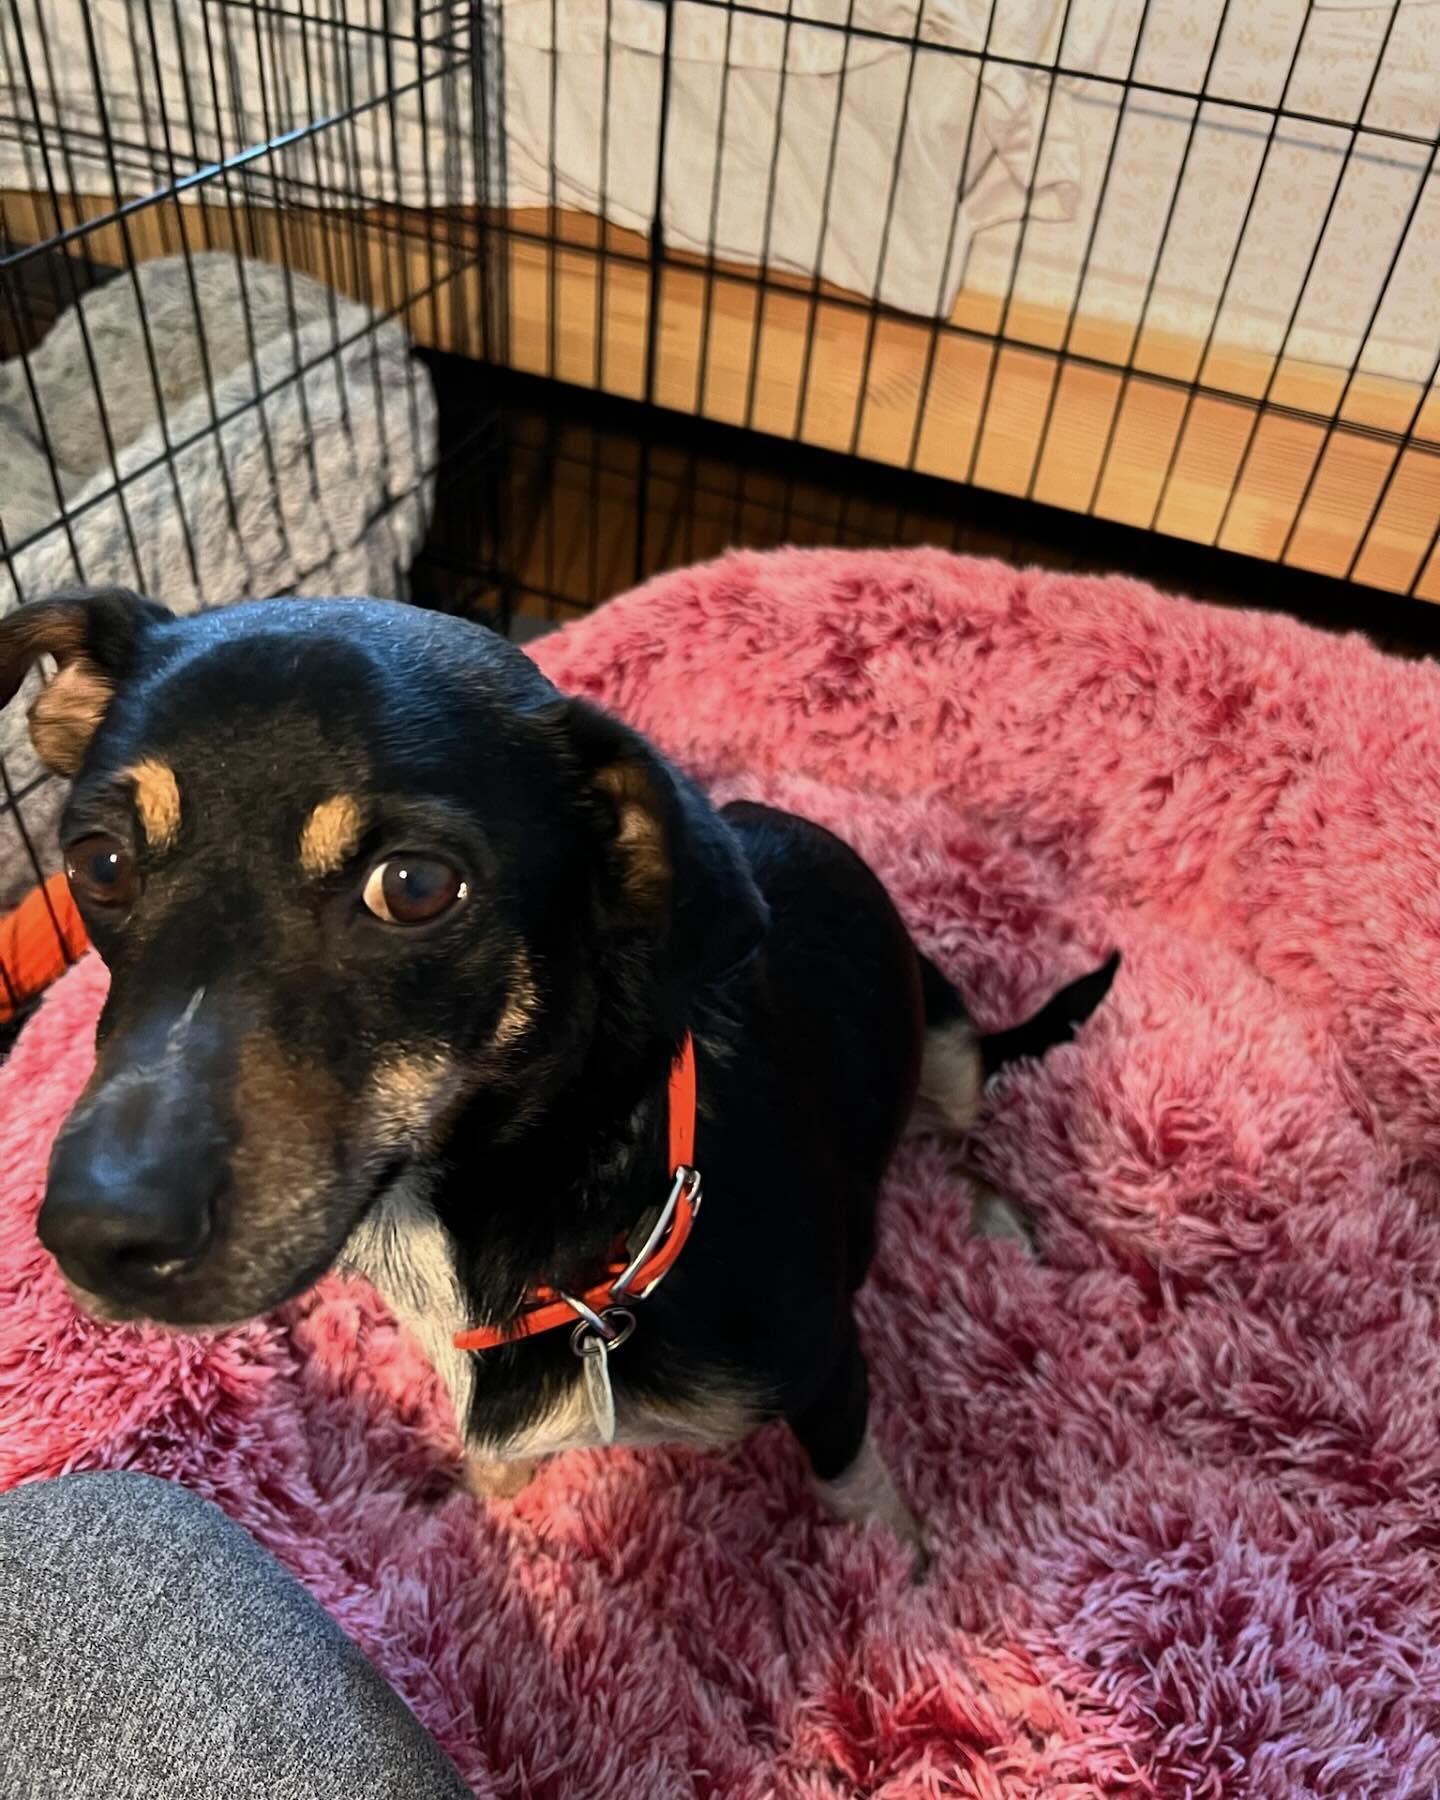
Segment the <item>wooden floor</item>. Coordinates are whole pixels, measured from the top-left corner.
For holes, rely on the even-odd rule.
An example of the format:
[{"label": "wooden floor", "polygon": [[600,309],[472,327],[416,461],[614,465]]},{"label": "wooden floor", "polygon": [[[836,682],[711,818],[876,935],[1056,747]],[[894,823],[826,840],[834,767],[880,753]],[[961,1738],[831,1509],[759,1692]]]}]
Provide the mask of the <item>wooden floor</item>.
[{"label": "wooden floor", "polygon": [[[1216,346],[1212,348],[1148,331],[1138,344],[1114,324],[962,293],[947,327],[870,311],[848,294],[673,255],[653,265],[644,239],[581,214],[511,213],[480,232],[472,219],[413,214],[261,213],[211,204],[166,203],[101,223],[102,200],[62,201],[64,223],[95,221],[76,244],[95,262],[112,263],[191,248],[238,246],[253,255],[281,258],[402,317],[421,344],[504,360],[513,368],[953,480],[1400,593],[1440,601],[1440,392]],[[0,215],[13,243],[50,234],[55,210],[31,195],[0,195]]]},{"label": "wooden floor", "polygon": [[540,414],[521,413],[509,417],[504,498],[509,526],[505,555],[516,613],[527,621],[563,622],[659,572],[717,556],[734,546],[761,550],[787,544],[871,546],[920,543],[1028,560],[1008,537],[960,527],[953,517],[873,502],[850,492],[695,453],[669,444],[649,445],[620,433]]}]

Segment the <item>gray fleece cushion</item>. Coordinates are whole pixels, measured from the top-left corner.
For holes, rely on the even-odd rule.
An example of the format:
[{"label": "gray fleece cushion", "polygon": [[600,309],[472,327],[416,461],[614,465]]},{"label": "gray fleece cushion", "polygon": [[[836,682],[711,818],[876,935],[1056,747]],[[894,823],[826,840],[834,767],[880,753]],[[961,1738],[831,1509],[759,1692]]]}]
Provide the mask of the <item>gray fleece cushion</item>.
[{"label": "gray fleece cushion", "polygon": [[[432,386],[398,325],[294,271],[213,253],[150,261],[86,294],[27,359],[0,365],[0,515],[13,573],[0,572],[0,615],[69,582],[118,583],[157,597],[177,612],[284,593],[403,598],[406,573],[426,534],[436,455],[436,414]],[[0,911],[17,901],[35,878],[27,837],[46,873],[59,865],[54,832],[66,785],[38,767],[30,748],[24,715],[40,680],[36,674],[0,718]]]}]

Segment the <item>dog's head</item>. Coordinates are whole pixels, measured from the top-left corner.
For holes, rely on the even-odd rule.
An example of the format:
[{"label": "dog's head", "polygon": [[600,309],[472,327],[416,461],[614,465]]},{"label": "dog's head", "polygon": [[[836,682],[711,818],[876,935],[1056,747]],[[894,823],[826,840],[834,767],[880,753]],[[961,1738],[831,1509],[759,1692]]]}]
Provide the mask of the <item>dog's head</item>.
[{"label": "dog's head", "polygon": [[549,1096],[593,1070],[597,1031],[610,1047],[675,1042],[696,990],[759,941],[765,912],[734,839],[696,791],[633,733],[589,705],[560,697],[523,654],[479,626],[385,602],[254,602],[181,620],[130,593],[73,592],[25,607],[0,625],[0,705],[12,698],[33,661],[49,655],[59,668],[29,714],[40,759],[75,780],[61,826],[66,869],[91,938],[112,973],[94,1075],[56,1142],[39,1230],[84,1303],[105,1315],[200,1326],[250,1317],[301,1291],[331,1264],[377,1193],[411,1159],[433,1156],[462,1117],[501,1137],[535,1128]]}]

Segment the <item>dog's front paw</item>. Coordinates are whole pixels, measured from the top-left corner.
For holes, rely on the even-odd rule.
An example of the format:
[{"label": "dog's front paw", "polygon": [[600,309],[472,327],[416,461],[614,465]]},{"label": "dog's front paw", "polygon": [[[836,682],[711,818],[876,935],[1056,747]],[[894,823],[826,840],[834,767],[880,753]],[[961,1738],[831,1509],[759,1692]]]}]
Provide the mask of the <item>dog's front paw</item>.
[{"label": "dog's front paw", "polygon": [[834,1519],[854,1524],[879,1523],[889,1528],[912,1555],[912,1581],[918,1584],[927,1577],[933,1560],[931,1547],[922,1524],[901,1493],[868,1431],[853,1464],[838,1479],[816,1483],[821,1502]]},{"label": "dog's front paw", "polygon": [[921,1586],[927,1583],[932,1572],[934,1561],[934,1553],[930,1539],[924,1528],[917,1519],[915,1523],[915,1534],[909,1545],[911,1552],[911,1562],[910,1577],[912,1586]]},{"label": "dog's front paw", "polygon": [[466,1453],[464,1465],[464,1485],[475,1498],[487,1500],[514,1500],[531,1481],[538,1467],[538,1461],[534,1459],[504,1462],[486,1458],[475,1453]]},{"label": "dog's front paw", "polygon": [[1039,1260],[1039,1251],[1034,1228],[1026,1212],[1015,1202],[981,1177],[968,1170],[967,1175],[974,1189],[971,1217],[971,1233],[975,1238],[1016,1243],[1031,1260]]}]

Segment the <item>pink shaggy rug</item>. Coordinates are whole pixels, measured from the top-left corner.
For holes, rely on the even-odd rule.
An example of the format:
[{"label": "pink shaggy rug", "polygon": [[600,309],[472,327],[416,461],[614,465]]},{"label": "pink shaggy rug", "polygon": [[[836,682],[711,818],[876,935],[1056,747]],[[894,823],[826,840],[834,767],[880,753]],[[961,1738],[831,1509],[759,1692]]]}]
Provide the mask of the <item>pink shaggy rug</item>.
[{"label": "pink shaggy rug", "polygon": [[31,1232],[49,1140],[85,1076],[103,972],[84,964],[57,990],[0,1075],[0,1485],[74,1468],[141,1466],[210,1494],[294,1570],[384,1669],[484,1796],[804,1796],[1432,1796],[1440,1776],[1440,676],[1280,622],[1170,602],[1134,584],[1055,577],[923,553],[744,555],[665,578],[540,648],[557,679],[613,704],[720,790],[786,802],[838,828],[871,858],[985,1022],[1008,1022],[1118,941],[1127,959],[1112,999],[1078,1045],[1006,1080],[982,1126],[983,1161],[1039,1214],[1046,1262],[966,1241],[967,1192],[942,1141],[914,1136],[887,1192],[880,1263],[864,1302],[880,1434],[942,1545],[934,1580],[915,1591],[891,1541],[822,1525],[783,1430],[728,1456],[611,1454],[560,1459],[514,1507],[476,1505],[454,1489],[456,1456],[425,1367],[369,1292],[334,1281],[284,1318],[207,1343],[95,1326],[74,1316]]}]

